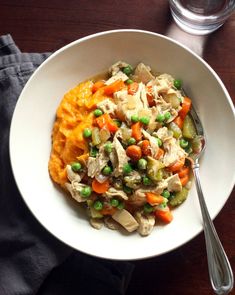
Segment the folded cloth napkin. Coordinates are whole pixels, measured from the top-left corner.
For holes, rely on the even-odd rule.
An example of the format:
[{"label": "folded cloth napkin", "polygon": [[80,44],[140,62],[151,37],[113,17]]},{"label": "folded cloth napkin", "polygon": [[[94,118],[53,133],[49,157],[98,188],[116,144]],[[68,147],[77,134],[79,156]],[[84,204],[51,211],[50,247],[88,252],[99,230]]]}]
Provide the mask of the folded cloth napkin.
[{"label": "folded cloth napkin", "polygon": [[26,206],[17,189],[12,173],[9,156],[9,132],[12,115],[19,95],[28,79],[37,67],[48,57],[51,53],[21,53],[10,35],[0,36],[0,166],[1,170],[0,175],[0,294],[4,295],[61,294],[125,294],[133,268],[132,263],[104,260],[86,255],[72,249],[61,242],[47,232],[34,217]]}]

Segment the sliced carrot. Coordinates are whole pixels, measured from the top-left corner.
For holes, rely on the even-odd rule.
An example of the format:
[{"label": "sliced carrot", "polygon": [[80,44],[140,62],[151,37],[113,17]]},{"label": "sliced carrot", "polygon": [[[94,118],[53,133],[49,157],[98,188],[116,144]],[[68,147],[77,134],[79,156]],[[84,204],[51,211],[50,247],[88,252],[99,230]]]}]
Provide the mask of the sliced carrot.
[{"label": "sliced carrot", "polygon": [[154,193],[148,192],[149,193],[145,193],[147,202],[151,205],[153,206],[158,205],[164,202],[164,198],[160,195],[158,195]]},{"label": "sliced carrot", "polygon": [[150,156],[151,154],[151,148],[149,140],[143,140],[141,144],[142,154],[145,156]]},{"label": "sliced carrot", "polygon": [[187,175],[188,175],[190,171],[189,167],[185,166],[184,166],[177,172],[180,178],[182,178]]},{"label": "sliced carrot", "polygon": [[127,156],[131,158],[133,161],[137,161],[141,158],[142,154],[141,148],[139,146],[135,145],[131,145],[127,147],[126,152]]},{"label": "sliced carrot", "polygon": [[184,177],[180,178],[180,183],[181,181],[182,186],[185,186],[189,180],[189,176],[187,173]]},{"label": "sliced carrot", "polygon": [[177,161],[177,162],[167,168],[172,172],[175,172],[180,170],[184,165],[185,161],[185,158],[183,158]]},{"label": "sliced carrot", "polygon": [[184,128],[183,127],[183,119],[179,116],[178,116],[172,121],[176,124],[177,124],[180,129]]},{"label": "sliced carrot", "polygon": [[152,86],[150,85],[151,86],[146,86],[146,93],[149,106],[151,107],[155,105],[154,97],[152,93]]},{"label": "sliced carrot", "polygon": [[141,127],[141,123],[140,122],[136,122],[138,123],[134,123],[131,127],[132,131],[132,137],[133,137],[138,141],[140,141],[142,137]]},{"label": "sliced carrot", "polygon": [[137,92],[139,85],[137,82],[134,82],[128,85],[128,94],[133,95]]},{"label": "sliced carrot", "polygon": [[109,114],[106,113],[102,115],[97,118],[96,117],[96,122],[100,129],[101,128],[106,128],[111,132],[116,132],[118,129],[118,127],[109,115]]},{"label": "sliced carrot", "polygon": [[156,156],[156,159],[160,159],[164,154],[165,152],[161,147],[160,149],[159,147],[158,152]]},{"label": "sliced carrot", "polygon": [[109,186],[109,181],[107,180],[104,182],[102,183],[98,182],[95,178],[92,182],[92,187],[93,191],[99,194],[105,193],[108,190]]},{"label": "sliced carrot", "polygon": [[178,114],[182,119],[183,121],[189,111],[191,107],[191,105],[192,103],[190,98],[186,97],[184,97],[184,100],[182,104],[182,108],[179,112]]},{"label": "sliced carrot", "polygon": [[105,207],[99,212],[103,215],[112,215],[116,212],[117,208],[113,207]]},{"label": "sliced carrot", "polygon": [[173,219],[173,216],[169,208],[170,207],[166,207],[166,209],[164,210],[156,210],[155,212],[155,216],[162,221],[166,223],[170,223]]},{"label": "sliced carrot", "polygon": [[124,88],[125,87],[125,83],[121,80],[118,80],[116,81],[111,84],[104,87],[104,93],[107,95],[112,95],[113,93],[118,91]]},{"label": "sliced carrot", "polygon": [[94,93],[99,89],[105,85],[104,82],[105,81],[100,80],[96,82],[95,82],[92,87],[92,92]]}]

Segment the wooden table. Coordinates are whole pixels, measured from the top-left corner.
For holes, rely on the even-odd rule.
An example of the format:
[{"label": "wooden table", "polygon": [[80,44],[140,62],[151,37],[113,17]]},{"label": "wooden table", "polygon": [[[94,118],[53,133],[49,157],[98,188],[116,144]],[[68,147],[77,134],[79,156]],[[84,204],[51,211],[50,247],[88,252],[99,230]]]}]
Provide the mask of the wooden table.
[{"label": "wooden table", "polygon": [[[103,0],[99,1],[83,0],[43,0],[39,1],[33,0],[0,0],[0,35],[10,33],[21,50],[25,52],[38,52],[53,51],[70,42],[84,36],[105,30],[131,28],[148,30],[170,36],[189,46],[198,53],[208,62],[221,78],[235,103],[235,13],[222,28],[205,38],[200,38],[182,33],[179,35],[180,29],[174,29],[167,1],[161,0],[137,0],[133,2]],[[136,266],[128,288],[127,295],[137,294],[190,295],[206,295],[213,294],[208,277],[207,262],[203,235],[202,233],[184,246],[168,254],[148,260],[133,262]],[[214,222],[233,269],[235,269],[235,191],[234,189],[227,203]]]}]

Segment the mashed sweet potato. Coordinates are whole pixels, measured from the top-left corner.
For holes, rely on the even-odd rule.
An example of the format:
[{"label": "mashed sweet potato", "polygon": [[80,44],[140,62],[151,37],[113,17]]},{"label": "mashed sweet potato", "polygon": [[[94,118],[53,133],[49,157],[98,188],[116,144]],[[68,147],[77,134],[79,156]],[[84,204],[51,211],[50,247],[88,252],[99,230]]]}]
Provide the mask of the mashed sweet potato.
[{"label": "mashed sweet potato", "polygon": [[55,182],[63,186],[66,181],[67,177],[65,169],[66,165],[76,160],[84,161],[89,156],[88,151],[88,146],[87,141],[84,140],[83,133],[84,128],[90,128],[93,124],[94,117],[92,112],[97,103],[105,99],[102,89],[94,94],[92,92],[93,81],[87,81],[80,84],[65,94],[57,110],[55,123],[54,123],[52,135],[52,149],[49,162],[49,171],[50,175]]}]

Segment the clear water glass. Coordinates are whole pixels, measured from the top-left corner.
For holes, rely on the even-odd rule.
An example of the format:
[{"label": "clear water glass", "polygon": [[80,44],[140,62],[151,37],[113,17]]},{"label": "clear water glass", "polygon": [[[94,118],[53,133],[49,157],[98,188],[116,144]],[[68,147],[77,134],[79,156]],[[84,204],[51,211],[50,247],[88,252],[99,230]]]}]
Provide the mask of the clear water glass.
[{"label": "clear water glass", "polygon": [[208,34],[216,30],[224,24],[224,23],[235,10],[235,0],[169,0],[170,7],[173,18],[178,26],[185,31],[189,33],[199,35],[203,35]]}]

